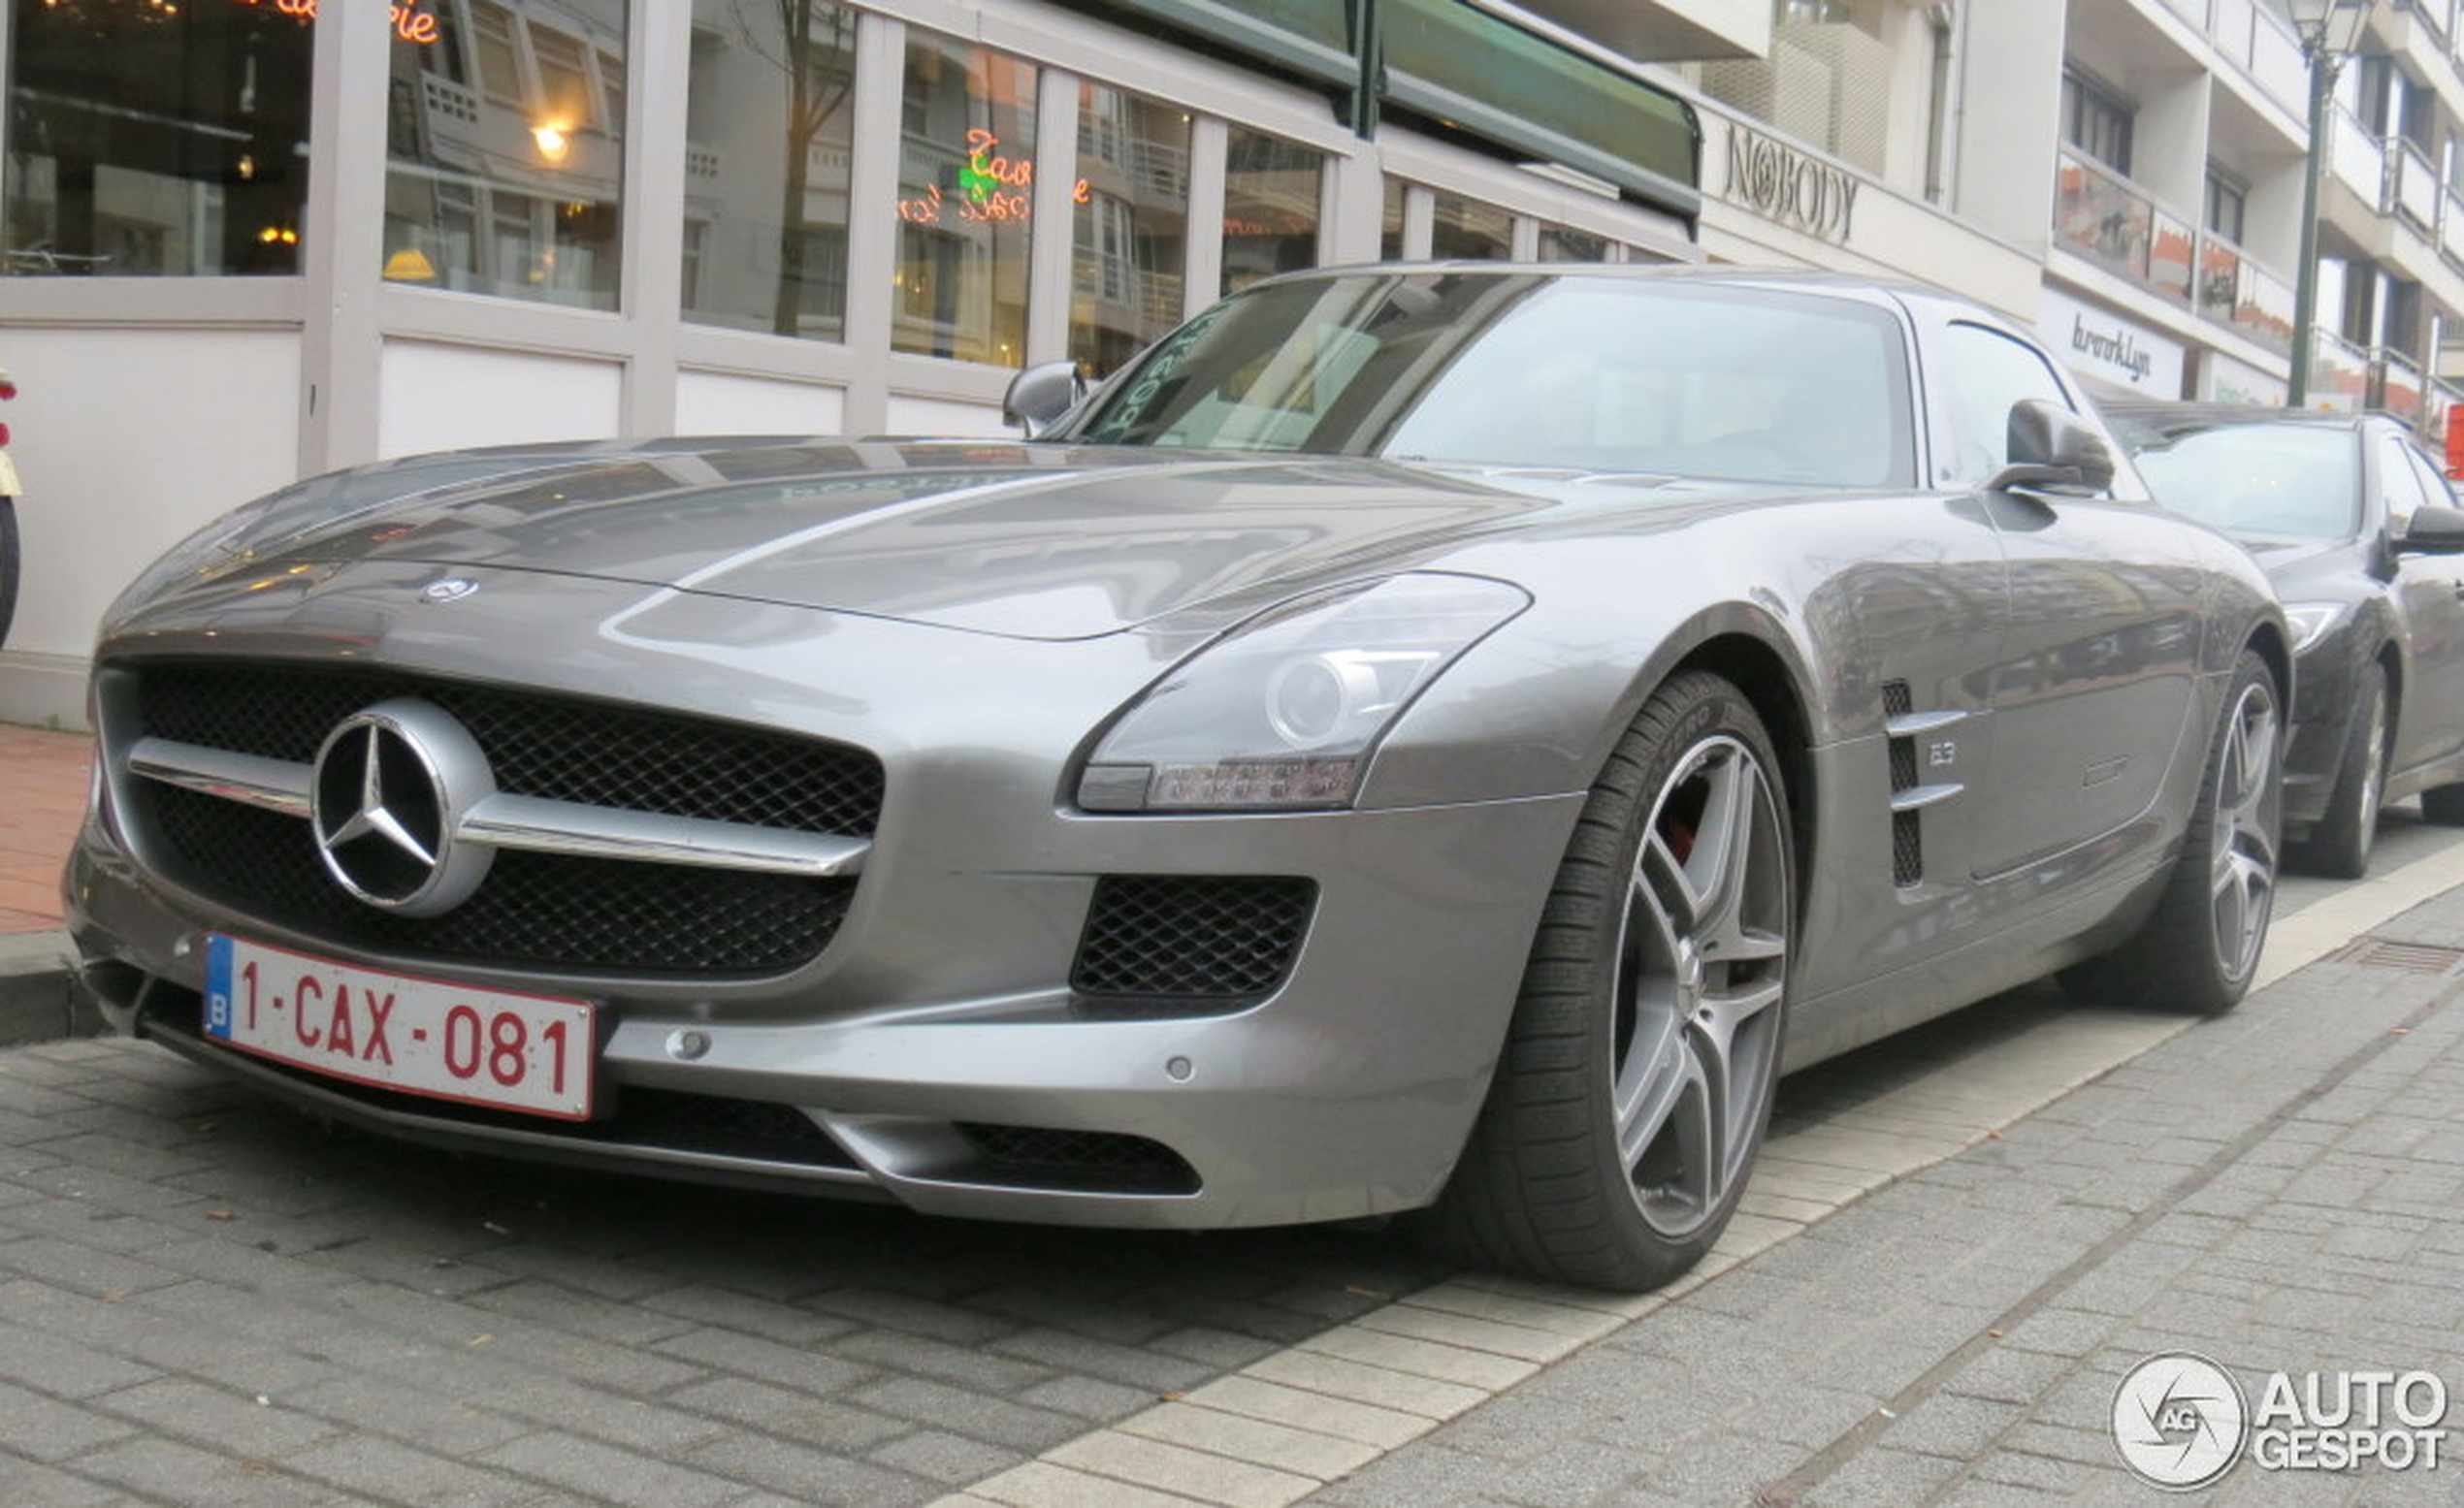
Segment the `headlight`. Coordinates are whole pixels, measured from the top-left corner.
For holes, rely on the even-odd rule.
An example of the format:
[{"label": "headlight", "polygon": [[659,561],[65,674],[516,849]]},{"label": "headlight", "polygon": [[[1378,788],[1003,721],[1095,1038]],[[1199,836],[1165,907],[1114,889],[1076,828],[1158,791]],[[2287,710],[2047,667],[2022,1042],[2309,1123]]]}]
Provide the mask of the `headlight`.
[{"label": "headlight", "polygon": [[2293,653],[2297,656],[2311,649],[2347,612],[2347,604],[2336,602],[2298,602],[2286,604],[2284,610],[2293,636]]},{"label": "headlight", "polygon": [[1371,751],[1410,701],[1463,652],[1530,604],[1527,594],[1503,582],[1458,575],[1413,572],[1298,599],[1252,619],[1185,661],[1130,706],[1095,748],[1078,785],[1080,806],[1105,812],[1310,809],[1341,808],[1351,802]]}]

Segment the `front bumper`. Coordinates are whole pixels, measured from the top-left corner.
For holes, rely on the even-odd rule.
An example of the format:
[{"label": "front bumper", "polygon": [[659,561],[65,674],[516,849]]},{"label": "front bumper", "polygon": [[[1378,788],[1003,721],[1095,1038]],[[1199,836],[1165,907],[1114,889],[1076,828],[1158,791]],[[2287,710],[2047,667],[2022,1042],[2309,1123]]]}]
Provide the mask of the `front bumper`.
[{"label": "front bumper", "polygon": [[[1484,1097],[1543,903],[1584,798],[1577,792],[1326,814],[1086,817],[1056,803],[1077,738],[1149,674],[1145,660],[1090,676],[1076,705],[1049,690],[1074,681],[1046,660],[1084,670],[1121,650],[1050,645],[999,649],[974,685],[952,687],[947,631],[805,616],[839,648],[839,683],[772,725],[873,748],[888,771],[880,832],[840,928],[816,960],[774,978],[628,976],[438,964],[279,924],[185,886],[152,857],[143,823],[121,820],[145,787],[113,756],[64,880],[66,913],[90,983],[112,1023],[338,1119],[433,1143],[708,1180],[889,1198],[924,1212],[1078,1224],[1203,1229],[1361,1217],[1424,1204],[1442,1189]],[[359,1087],[240,1055],[198,1034],[206,935],[218,930],[361,966],[601,1002],[600,1120],[571,1128]],[[1225,1009],[1121,1017],[1091,1011],[1071,981],[1090,903],[1105,876],[1284,877],[1314,884],[1314,908],[1288,972],[1269,995]],[[671,700],[718,716],[782,706],[774,678],[713,658]],[[914,667],[931,654],[942,684],[918,697]],[[956,708],[971,715],[974,739],[941,736]],[[743,1120],[742,1135],[709,1133],[711,1114]],[[103,707],[106,752],[128,745]],[[1093,1163],[1131,1147],[1113,1176]]]}]

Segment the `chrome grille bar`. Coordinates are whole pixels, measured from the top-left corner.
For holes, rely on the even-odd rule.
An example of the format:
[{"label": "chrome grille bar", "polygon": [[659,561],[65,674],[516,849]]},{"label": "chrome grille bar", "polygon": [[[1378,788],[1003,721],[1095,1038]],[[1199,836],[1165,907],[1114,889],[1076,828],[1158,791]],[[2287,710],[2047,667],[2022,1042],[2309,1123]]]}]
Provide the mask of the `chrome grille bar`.
[{"label": "chrome grille bar", "polygon": [[[860,871],[870,841],[497,792],[474,803],[455,833],[458,840],[480,845],[561,854],[823,878],[850,878]],[[310,816],[313,766],[148,736],[130,749],[126,769],[139,777],[306,819]]]}]

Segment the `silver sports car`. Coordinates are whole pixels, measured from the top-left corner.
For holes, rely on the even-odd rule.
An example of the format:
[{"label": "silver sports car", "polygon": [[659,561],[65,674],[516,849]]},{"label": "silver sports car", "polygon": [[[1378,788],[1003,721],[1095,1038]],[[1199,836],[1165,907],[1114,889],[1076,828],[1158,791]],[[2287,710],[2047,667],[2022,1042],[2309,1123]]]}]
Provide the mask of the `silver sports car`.
[{"label": "silver sports car", "polygon": [[1680,1272],[1712,1242],[1741,1193],[1779,1074],[2050,972],[2209,1012],[2240,997],[2264,938],[2276,867],[2287,633],[2259,572],[2220,536],[2154,509],[2071,383],[2025,335],[1947,297],[1805,274],[1426,265],[1301,274],[1255,286],[1197,318],[1082,401],[1066,371],[1020,379],[1034,442],[676,440],[415,457],[307,482],[222,519],[149,570],[111,613],[95,659],[95,806],[64,882],[85,978],[114,1024],[337,1119],[445,1145],[755,1185],[881,1196],[927,1212],[1099,1225],[1222,1227],[1405,1212],[1464,1257],[1596,1285],[1647,1286]]}]

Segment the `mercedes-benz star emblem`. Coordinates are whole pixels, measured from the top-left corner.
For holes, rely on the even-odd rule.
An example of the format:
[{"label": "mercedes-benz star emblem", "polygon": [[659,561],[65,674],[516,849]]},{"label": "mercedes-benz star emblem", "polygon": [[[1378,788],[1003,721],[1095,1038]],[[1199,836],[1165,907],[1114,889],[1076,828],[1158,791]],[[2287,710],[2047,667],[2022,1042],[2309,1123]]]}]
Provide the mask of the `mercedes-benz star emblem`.
[{"label": "mercedes-benz star emblem", "polygon": [[467,900],[485,877],[494,849],[455,839],[465,814],[495,790],[493,773],[475,739],[458,721],[431,702],[399,697],[354,713],[329,734],[315,760],[310,816],[324,867],[340,885],[371,906],[413,916],[436,915]]},{"label": "mercedes-benz star emblem", "polygon": [[467,578],[451,577],[433,582],[421,591],[418,597],[423,603],[436,604],[457,601],[473,594],[479,589],[477,583]]}]

